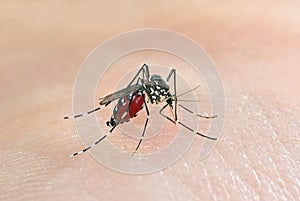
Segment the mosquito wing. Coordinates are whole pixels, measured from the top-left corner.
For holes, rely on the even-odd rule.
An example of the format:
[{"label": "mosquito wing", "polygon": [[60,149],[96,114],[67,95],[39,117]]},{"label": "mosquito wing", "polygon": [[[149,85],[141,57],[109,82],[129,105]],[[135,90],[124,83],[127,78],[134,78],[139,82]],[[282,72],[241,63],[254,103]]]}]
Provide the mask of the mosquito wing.
[{"label": "mosquito wing", "polygon": [[140,84],[135,84],[130,86],[129,86],[125,88],[115,92],[104,97],[99,99],[100,102],[98,103],[101,105],[107,105],[113,101],[120,98],[125,96],[131,93],[133,93],[137,91],[142,88],[142,85]]}]

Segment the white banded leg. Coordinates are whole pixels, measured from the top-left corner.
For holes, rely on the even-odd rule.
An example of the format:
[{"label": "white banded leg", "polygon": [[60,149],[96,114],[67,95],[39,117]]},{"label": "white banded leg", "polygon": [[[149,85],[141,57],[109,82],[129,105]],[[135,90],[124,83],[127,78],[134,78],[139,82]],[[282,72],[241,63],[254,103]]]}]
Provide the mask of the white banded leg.
[{"label": "white banded leg", "polygon": [[148,65],[144,63],[142,66],[131,81],[128,85],[127,87],[131,85],[132,85],[137,78],[139,78],[139,75],[142,73],[143,80],[149,80],[150,75],[149,70],[149,69]]},{"label": "white banded leg", "polygon": [[92,148],[102,141],[104,139],[110,134],[111,134],[116,127],[118,125],[115,125],[115,126],[111,128],[109,132],[103,136],[91,145],[88,147],[84,149],[69,156],[69,157],[73,157],[80,154],[85,152]]},{"label": "white banded leg", "polygon": [[101,109],[105,107],[106,106],[101,106],[99,107],[84,113],[79,114],[72,116],[65,116],[64,119],[72,119],[88,115]]},{"label": "white banded leg", "polygon": [[216,116],[218,115],[208,116],[207,116],[195,113],[189,109],[180,104],[177,105],[182,108],[192,114],[198,117],[209,119],[218,117]]},{"label": "white banded leg", "polygon": [[176,122],[192,132],[193,133],[201,136],[205,138],[207,138],[211,140],[217,140],[217,138],[210,137],[201,133],[199,133],[199,132],[194,130],[178,120]]},{"label": "white banded leg", "polygon": [[147,104],[144,97],[143,98],[145,107],[147,115],[147,118],[145,122],[143,131],[141,137],[137,146],[135,149],[135,151],[131,154],[133,155],[135,154],[140,146],[142,141],[144,137],[148,122],[150,118],[150,113],[148,109]]},{"label": "white banded leg", "polygon": [[217,138],[214,138],[201,133],[197,131],[196,131],[188,126],[177,119],[174,120],[171,118],[162,113],[164,109],[169,105],[167,104],[163,106],[159,112],[159,114],[168,120],[175,124],[176,124],[176,122],[193,133],[203,137],[206,138],[210,139],[211,140],[217,140]]},{"label": "white banded leg", "polygon": [[176,77],[176,70],[174,67],[170,72],[166,79],[169,83],[169,81],[171,78],[173,74],[173,78],[174,94],[174,103],[175,109],[174,107],[175,119],[176,122],[177,118],[177,92]]}]

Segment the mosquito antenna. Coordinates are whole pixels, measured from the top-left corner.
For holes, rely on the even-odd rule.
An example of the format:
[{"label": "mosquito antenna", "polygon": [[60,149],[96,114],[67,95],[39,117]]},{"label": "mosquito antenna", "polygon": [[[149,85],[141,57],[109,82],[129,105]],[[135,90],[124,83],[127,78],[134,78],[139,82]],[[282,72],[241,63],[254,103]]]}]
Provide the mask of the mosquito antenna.
[{"label": "mosquito antenna", "polygon": [[182,108],[192,114],[198,117],[209,119],[218,117],[216,116],[218,115],[209,116],[198,114],[194,112],[186,107],[182,106],[184,105],[178,104],[178,106]]},{"label": "mosquito antenna", "polygon": [[177,101],[184,102],[201,102],[201,100],[191,100],[181,99],[177,99]]},{"label": "mosquito antenna", "polygon": [[176,96],[178,97],[182,96],[195,90],[201,86],[199,85],[197,86],[192,89],[178,95]]},{"label": "mosquito antenna", "polygon": [[[177,94],[177,98],[193,91],[200,87],[200,85],[197,86],[192,89],[178,95]],[[200,100],[191,100],[181,99],[177,99],[177,101],[186,102],[200,102]],[[172,96],[167,98],[166,100],[167,100],[174,97],[175,95]]]}]

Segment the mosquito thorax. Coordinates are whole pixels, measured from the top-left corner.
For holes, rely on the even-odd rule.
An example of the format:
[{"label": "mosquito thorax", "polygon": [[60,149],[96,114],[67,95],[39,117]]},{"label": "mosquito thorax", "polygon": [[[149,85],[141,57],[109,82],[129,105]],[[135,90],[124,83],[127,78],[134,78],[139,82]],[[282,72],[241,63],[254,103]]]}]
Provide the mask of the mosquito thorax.
[{"label": "mosquito thorax", "polygon": [[169,83],[162,78],[161,76],[157,75],[152,75],[151,77],[150,75],[149,81],[143,86],[145,87],[144,89],[148,96],[149,100],[152,104],[154,103],[158,103],[164,100],[170,96],[169,90],[170,88]]}]

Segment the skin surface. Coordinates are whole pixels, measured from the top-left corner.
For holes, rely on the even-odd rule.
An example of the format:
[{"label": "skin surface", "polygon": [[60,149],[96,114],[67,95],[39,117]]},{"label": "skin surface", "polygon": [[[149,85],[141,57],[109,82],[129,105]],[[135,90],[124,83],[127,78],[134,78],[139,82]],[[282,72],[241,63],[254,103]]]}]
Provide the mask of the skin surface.
[{"label": "skin surface", "polygon": [[[168,1],[155,1],[124,3],[122,1],[113,3],[92,1],[83,3],[76,1],[0,1],[0,84],[1,88],[0,121],[0,200],[179,200],[297,200],[300,196],[300,159],[299,155],[300,141],[300,67],[300,22],[299,1],[260,1],[194,1],[187,3]],[[197,138],[189,151],[171,167],[155,174],[136,176],[117,173],[102,166],[88,154],[83,154],[79,157],[70,159],[68,155],[82,148],[73,121],[63,121],[61,117],[71,113],[73,84],[80,66],[86,57],[98,44],[119,33],[133,29],[147,27],[157,27],[169,29],[179,32],[191,38],[201,45],[213,59],[217,66],[223,81],[226,92],[226,125],[215,149],[209,157],[202,161],[198,160],[199,146],[204,139]],[[110,118],[110,112],[105,117]]]}]

